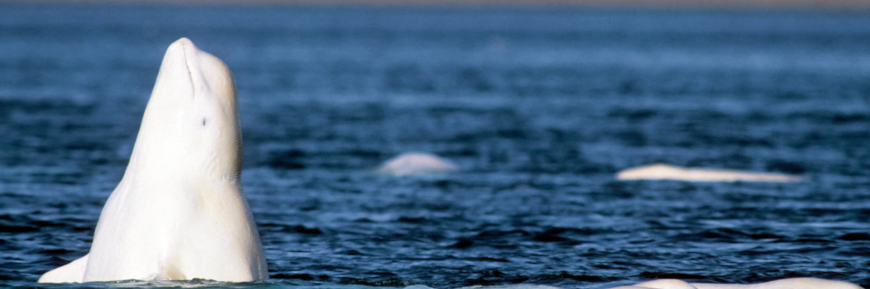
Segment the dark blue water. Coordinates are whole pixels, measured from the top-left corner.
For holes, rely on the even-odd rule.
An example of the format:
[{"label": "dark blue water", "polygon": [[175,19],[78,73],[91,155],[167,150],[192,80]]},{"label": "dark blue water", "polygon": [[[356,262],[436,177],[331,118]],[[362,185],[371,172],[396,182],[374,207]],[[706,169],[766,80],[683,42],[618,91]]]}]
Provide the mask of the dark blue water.
[{"label": "dark blue water", "polygon": [[[165,48],[182,35],[226,62],[236,75],[244,140],[243,188],[262,234],[271,280],[247,286],[375,285],[396,286],[422,284],[438,288],[519,283],[552,285],[567,288],[601,288],[667,276],[702,282],[748,283],[801,275],[870,284],[870,13],[816,12],[366,8],[129,6],[5,6],[0,6],[0,274],[0,286],[31,287],[42,273],[87,254],[101,207],[123,174]],[[789,184],[742,183],[618,182],[612,177],[618,170],[655,162],[689,166],[789,173],[804,176],[808,182]],[[397,178],[370,173],[380,162],[405,151],[430,151],[456,162],[463,170],[449,175]]]}]

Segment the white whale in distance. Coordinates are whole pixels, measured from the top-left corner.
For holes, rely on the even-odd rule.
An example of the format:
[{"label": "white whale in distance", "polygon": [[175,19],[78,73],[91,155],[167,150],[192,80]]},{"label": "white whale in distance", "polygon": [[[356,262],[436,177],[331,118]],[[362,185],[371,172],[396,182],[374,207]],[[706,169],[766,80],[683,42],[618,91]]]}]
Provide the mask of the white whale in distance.
[{"label": "white whale in distance", "polygon": [[[723,284],[701,283],[689,283],[681,280],[673,279],[659,279],[645,282],[633,285],[613,287],[608,289],[860,289],[862,288],[852,283],[812,278],[787,278],[768,282],[752,284]],[[545,285],[521,284],[511,284],[509,285],[504,285],[482,286],[478,285],[458,288],[461,289],[560,289],[556,287]],[[430,287],[420,285],[413,285],[402,289],[426,289]]]},{"label": "white whale in distance", "polygon": [[688,283],[680,280],[672,279],[662,279],[650,281],[630,286],[621,286],[610,289],[861,289],[861,287],[851,283],[839,281],[826,280],[814,278],[787,278],[768,282],[753,284],[724,284],[702,283]]},{"label": "white whale in distance", "polygon": [[686,168],[662,164],[651,165],[633,168],[621,171],[615,175],[617,180],[672,180],[698,182],[734,182],[738,181],[751,182],[799,182],[803,179],[797,176],[782,174],[749,172],[745,171]]},{"label": "white whale in distance", "polygon": [[187,280],[196,278],[236,282],[266,279],[268,271],[258,230],[240,187],[242,147],[234,79],[228,67],[219,59],[199,49],[187,38],[181,38],[169,46],[164,58],[150,99],[147,105],[129,163],[122,179],[110,196],[101,213],[89,254],[69,264],[44,274],[38,281],[52,283],[127,280]]},{"label": "white whale in distance", "polygon": [[410,152],[404,153],[386,161],[375,170],[379,173],[383,174],[400,176],[413,175],[418,175],[453,172],[459,169],[457,165],[450,161],[429,153]]}]

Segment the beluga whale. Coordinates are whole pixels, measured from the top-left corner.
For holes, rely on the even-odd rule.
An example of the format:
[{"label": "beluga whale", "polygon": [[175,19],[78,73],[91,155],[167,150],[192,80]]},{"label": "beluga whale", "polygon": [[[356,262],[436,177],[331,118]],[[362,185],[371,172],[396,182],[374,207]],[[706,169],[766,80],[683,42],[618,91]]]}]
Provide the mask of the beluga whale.
[{"label": "beluga whale", "polygon": [[181,38],[170,45],[164,57],[136,139],[130,160],[122,179],[108,199],[100,215],[90,250],[86,256],[44,274],[38,282],[63,283],[126,280],[176,280],[205,279],[234,282],[252,281],[266,279],[268,271],[259,233],[240,186],[242,143],[234,79],[229,69],[219,58],[198,49],[188,38]]},{"label": "beluga whale", "polygon": [[616,180],[669,180],[693,182],[801,182],[802,178],[798,176],[773,173],[765,173],[744,171],[713,169],[679,167],[665,164],[655,164],[623,170],[617,173]]},{"label": "beluga whale", "polygon": [[377,173],[385,175],[404,176],[435,174],[440,174],[458,171],[459,167],[454,163],[431,153],[415,152],[406,152],[392,158],[381,164],[376,170]]},{"label": "beluga whale", "polygon": [[622,286],[609,289],[861,289],[860,286],[847,282],[828,280],[813,278],[786,278],[762,283],[748,284],[725,284],[703,283],[689,283],[681,280],[671,279],[660,279],[641,283],[630,286]]}]

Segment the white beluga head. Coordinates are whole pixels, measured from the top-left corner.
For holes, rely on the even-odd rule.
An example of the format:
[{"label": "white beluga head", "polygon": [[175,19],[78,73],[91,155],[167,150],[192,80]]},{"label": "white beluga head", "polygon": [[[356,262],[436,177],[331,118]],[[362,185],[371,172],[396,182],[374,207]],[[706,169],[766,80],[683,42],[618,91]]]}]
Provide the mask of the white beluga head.
[{"label": "white beluga head", "polygon": [[161,172],[171,176],[187,176],[181,172],[193,170],[208,170],[212,177],[238,179],[241,168],[241,138],[234,80],[230,71],[220,59],[200,50],[187,38],[182,38],[169,46],[163,60],[151,98],[148,103],[134,150],[131,163],[144,154],[148,158],[141,165],[161,167]]},{"label": "white beluga head", "polygon": [[131,158],[123,178],[111,195],[101,213],[89,254],[69,264],[46,273],[39,281],[56,283],[125,280],[188,280],[196,278],[237,282],[267,279],[268,272],[258,231],[239,184],[241,165],[241,138],[234,80],[227,66],[219,59],[198,49],[189,39],[182,38],[170,45],[165,55],[150,99],[146,108]]}]

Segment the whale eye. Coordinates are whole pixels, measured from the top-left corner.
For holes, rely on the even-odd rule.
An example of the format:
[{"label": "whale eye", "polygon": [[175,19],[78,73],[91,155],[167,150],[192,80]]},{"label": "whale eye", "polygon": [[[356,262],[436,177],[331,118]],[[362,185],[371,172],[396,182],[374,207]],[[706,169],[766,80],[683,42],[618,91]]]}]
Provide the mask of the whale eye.
[{"label": "whale eye", "polygon": [[207,119],[205,118],[203,118],[202,121],[202,126],[206,126]]}]

